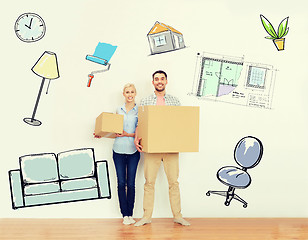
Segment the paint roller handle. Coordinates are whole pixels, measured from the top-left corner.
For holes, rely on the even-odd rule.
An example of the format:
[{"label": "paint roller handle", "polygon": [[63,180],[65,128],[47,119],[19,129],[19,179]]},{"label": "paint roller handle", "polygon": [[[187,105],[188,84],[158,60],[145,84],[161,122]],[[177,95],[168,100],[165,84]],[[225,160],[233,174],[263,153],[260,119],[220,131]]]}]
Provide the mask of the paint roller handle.
[{"label": "paint roller handle", "polygon": [[89,74],[88,76],[89,78],[87,86],[88,87],[92,86],[91,85],[92,80],[94,77],[94,75],[93,74]]}]

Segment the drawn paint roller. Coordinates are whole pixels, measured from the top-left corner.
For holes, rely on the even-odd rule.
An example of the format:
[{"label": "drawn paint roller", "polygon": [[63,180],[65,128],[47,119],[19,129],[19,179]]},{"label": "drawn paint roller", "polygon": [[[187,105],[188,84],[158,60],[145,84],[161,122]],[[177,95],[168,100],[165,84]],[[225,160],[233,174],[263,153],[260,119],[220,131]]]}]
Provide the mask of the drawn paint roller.
[{"label": "drawn paint roller", "polygon": [[103,43],[99,42],[97,46],[93,55],[87,55],[85,59],[101,65],[106,66],[106,68],[101,70],[93,71],[88,75],[88,82],[87,87],[90,87],[93,79],[94,78],[94,74],[104,72],[109,70],[110,68],[110,64],[109,62],[115,51],[117,47],[110,44]]}]

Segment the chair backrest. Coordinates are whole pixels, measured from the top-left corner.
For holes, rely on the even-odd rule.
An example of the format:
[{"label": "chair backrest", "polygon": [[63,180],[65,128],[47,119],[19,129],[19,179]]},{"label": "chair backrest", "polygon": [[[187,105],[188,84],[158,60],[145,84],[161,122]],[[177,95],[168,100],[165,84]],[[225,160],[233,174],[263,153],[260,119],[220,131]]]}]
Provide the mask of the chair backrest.
[{"label": "chair backrest", "polygon": [[255,137],[249,136],[242,138],[237,144],[234,151],[234,158],[238,165],[239,165],[247,169],[248,168],[252,168],[256,166],[260,161],[262,157],[263,153],[263,146],[261,141]]}]

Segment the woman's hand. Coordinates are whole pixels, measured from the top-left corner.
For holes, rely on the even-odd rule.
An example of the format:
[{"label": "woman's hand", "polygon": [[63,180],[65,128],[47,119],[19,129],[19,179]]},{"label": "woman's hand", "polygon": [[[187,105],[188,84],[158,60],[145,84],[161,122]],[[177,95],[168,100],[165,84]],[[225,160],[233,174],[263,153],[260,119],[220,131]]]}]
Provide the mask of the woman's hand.
[{"label": "woman's hand", "polygon": [[127,137],[130,135],[126,132],[124,130],[122,134],[116,134],[116,137]]},{"label": "woman's hand", "polygon": [[95,135],[95,133],[93,133],[95,139],[96,138],[103,138],[101,136]]}]

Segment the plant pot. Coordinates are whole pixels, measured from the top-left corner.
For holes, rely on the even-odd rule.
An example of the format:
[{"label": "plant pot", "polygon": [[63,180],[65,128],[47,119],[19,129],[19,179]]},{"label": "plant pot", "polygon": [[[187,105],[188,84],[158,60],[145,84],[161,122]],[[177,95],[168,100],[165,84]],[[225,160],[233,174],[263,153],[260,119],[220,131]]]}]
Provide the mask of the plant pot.
[{"label": "plant pot", "polygon": [[282,38],[278,39],[273,39],[273,41],[278,51],[284,50],[284,44],[285,46],[284,42],[285,44],[285,38]]}]

